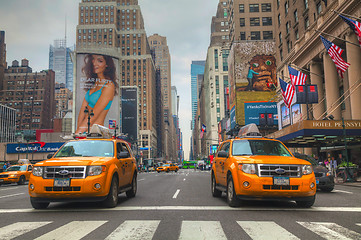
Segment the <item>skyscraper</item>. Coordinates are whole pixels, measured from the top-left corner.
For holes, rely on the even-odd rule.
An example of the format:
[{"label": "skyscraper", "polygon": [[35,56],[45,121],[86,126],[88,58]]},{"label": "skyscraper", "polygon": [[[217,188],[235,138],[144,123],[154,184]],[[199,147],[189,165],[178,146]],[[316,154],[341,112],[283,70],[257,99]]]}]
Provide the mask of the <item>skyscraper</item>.
[{"label": "skyscraper", "polygon": [[89,1],[83,0],[79,5],[79,24],[77,27],[77,53],[95,53],[108,55],[118,60],[119,73],[118,77],[120,87],[127,86],[137,86],[139,94],[138,101],[138,123],[139,135],[138,142],[142,150],[141,154],[144,158],[153,156],[157,151],[156,116],[156,100],[155,69],[150,50],[144,26],[144,22],[138,0],[107,0]]},{"label": "skyscraper", "polygon": [[64,84],[68,89],[72,91],[73,89],[73,64],[71,60],[70,54],[72,51],[71,49],[66,47],[66,38],[64,39],[59,39],[54,41],[54,45],[50,45],[49,52],[49,69],[52,69],[55,73],[55,82],[59,84]]},{"label": "skyscraper", "polygon": [[192,130],[194,126],[194,120],[196,113],[197,109],[198,99],[199,88],[201,83],[196,80],[198,79],[197,75],[204,74],[205,63],[207,63],[204,61],[192,61],[191,68],[191,89],[192,109]]}]

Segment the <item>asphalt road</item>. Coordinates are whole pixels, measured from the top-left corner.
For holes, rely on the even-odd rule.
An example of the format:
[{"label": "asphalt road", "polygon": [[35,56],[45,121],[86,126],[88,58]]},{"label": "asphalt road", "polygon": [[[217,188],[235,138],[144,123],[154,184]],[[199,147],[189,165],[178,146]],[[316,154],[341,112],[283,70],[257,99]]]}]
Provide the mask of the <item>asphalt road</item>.
[{"label": "asphalt road", "polygon": [[124,193],[120,195],[118,206],[112,209],[104,209],[97,203],[51,203],[46,210],[35,210],[31,207],[26,185],[0,185],[0,239],[154,239],[294,239],[361,239],[361,187],[337,186],[332,193],[317,192],[317,201],[311,209],[299,209],[294,202],[249,201],[244,203],[240,208],[229,208],[224,194],[221,198],[212,198],[210,191],[210,171],[181,170],[176,173],[142,173],[138,175],[138,191],[135,198],[127,199]]}]

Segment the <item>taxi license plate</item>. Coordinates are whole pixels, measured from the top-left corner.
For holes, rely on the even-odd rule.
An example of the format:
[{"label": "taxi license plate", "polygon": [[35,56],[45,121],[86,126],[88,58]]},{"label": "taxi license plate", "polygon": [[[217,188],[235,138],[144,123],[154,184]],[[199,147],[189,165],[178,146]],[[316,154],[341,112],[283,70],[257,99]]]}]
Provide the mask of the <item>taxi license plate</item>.
[{"label": "taxi license plate", "polygon": [[66,179],[54,179],[54,187],[69,187],[70,185],[70,179],[68,178]]},{"label": "taxi license plate", "polygon": [[289,177],[273,177],[273,184],[276,185],[288,185],[290,184]]}]

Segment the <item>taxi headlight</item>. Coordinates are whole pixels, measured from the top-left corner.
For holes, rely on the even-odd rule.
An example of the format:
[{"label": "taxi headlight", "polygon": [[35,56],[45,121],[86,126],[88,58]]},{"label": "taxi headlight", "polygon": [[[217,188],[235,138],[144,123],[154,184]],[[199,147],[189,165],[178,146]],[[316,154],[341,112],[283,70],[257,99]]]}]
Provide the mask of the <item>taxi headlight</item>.
[{"label": "taxi headlight", "polygon": [[312,174],[313,170],[312,166],[310,165],[303,165],[302,167],[302,171],[303,175],[307,175]]},{"label": "taxi headlight", "polygon": [[256,174],[256,165],[254,164],[242,164],[242,171],[245,173],[252,174]]},{"label": "taxi headlight", "polygon": [[36,165],[33,169],[32,174],[35,176],[42,176],[43,174],[43,167],[37,166]]},{"label": "taxi headlight", "polygon": [[89,166],[88,171],[88,176],[94,176],[99,175],[101,174],[103,170],[103,166]]},{"label": "taxi headlight", "polygon": [[18,177],[18,174],[13,174],[8,177]]}]

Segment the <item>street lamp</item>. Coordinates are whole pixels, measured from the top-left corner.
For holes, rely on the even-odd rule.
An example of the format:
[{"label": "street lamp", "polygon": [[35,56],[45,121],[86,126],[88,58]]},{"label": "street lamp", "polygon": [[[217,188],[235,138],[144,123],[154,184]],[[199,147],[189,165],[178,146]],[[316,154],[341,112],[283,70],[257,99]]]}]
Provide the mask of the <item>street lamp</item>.
[{"label": "street lamp", "polygon": [[94,115],[93,111],[92,109],[90,113],[87,106],[86,105],[84,112],[84,113],[88,115],[88,133],[87,131],[88,135],[90,131],[90,121],[91,117],[95,116]]}]

